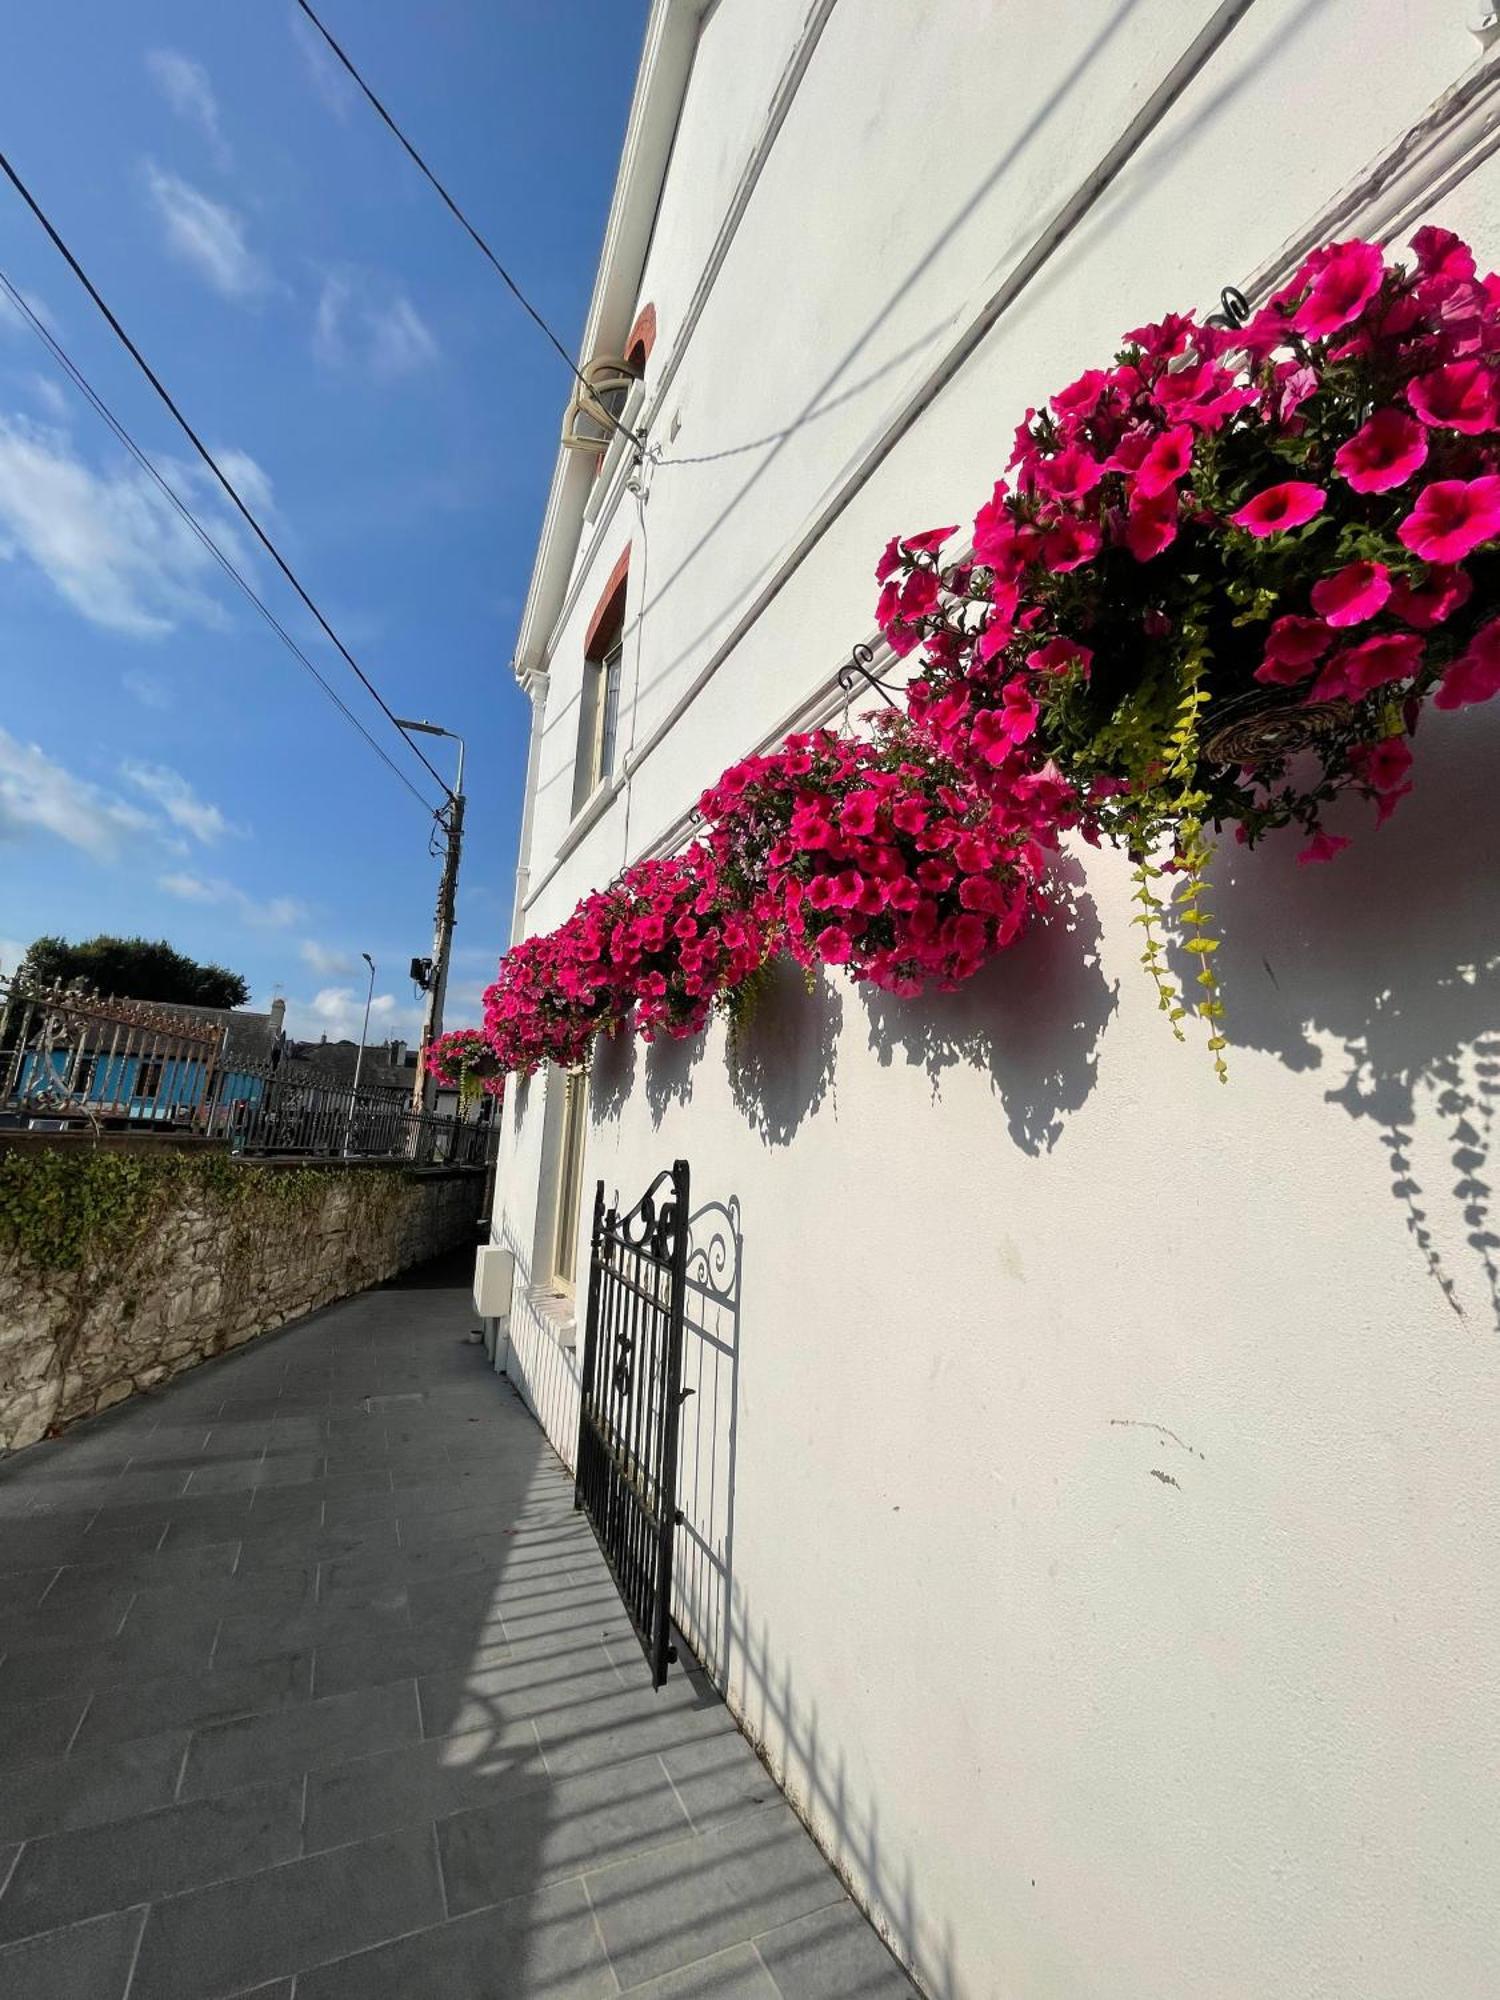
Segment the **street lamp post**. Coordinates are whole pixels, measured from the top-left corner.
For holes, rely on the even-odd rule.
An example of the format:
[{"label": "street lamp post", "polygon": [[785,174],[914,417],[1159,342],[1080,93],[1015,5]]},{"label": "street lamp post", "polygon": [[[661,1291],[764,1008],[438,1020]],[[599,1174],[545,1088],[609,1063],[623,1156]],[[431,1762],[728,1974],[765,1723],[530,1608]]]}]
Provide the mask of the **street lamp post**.
[{"label": "street lamp post", "polygon": [[376,967],[369,953],[360,953],[369,969],[369,979],[362,1026],[344,1138],[343,1157],[347,1160],[350,1155],[350,1147],[354,1117],[366,1043]]},{"label": "street lamp post", "polygon": [[397,726],[406,732],[448,738],[458,744],[457,778],[440,817],[445,836],[445,854],[436,903],[432,968],[426,990],[426,1003],[412,1096],[413,1110],[419,1113],[432,1108],[433,1086],[425,1064],[428,1050],[441,1033],[452,942],[465,803],[463,788],[465,745],[461,735],[426,721],[397,719]]}]

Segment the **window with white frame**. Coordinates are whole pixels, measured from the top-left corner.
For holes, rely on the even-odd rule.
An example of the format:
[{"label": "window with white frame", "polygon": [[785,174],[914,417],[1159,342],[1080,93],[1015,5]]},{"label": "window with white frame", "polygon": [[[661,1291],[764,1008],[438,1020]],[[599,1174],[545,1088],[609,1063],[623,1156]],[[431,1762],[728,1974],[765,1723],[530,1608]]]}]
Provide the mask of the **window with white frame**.
[{"label": "window with white frame", "polygon": [[574,1293],[582,1199],[588,1089],[588,1075],[584,1069],[566,1072],[562,1116],[552,1278],[555,1289],[569,1296]]}]

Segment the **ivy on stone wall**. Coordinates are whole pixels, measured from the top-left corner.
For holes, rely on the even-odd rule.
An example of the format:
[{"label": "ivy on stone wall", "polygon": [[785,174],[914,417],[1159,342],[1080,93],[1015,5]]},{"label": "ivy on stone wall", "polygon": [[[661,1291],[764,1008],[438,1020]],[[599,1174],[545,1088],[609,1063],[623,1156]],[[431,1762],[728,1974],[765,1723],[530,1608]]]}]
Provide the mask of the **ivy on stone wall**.
[{"label": "ivy on stone wall", "polygon": [[11,1248],[27,1263],[42,1270],[71,1271],[127,1258],[156,1225],[186,1208],[196,1208],[243,1228],[280,1223],[323,1202],[335,1184],[348,1186],[360,1206],[385,1209],[398,1195],[405,1174],[307,1167],[274,1168],[242,1164],[222,1154],[142,1153],[51,1149],[0,1154],[0,1248]]}]

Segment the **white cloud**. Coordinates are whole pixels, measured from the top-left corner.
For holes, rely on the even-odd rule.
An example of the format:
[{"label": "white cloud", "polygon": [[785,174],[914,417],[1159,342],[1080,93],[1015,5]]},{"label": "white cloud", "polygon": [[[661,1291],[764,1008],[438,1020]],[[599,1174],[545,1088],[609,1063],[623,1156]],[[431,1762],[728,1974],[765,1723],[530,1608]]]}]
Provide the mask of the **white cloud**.
[{"label": "white cloud", "polygon": [[29,379],[33,396],[51,418],[57,421],[65,421],[69,413],[68,399],[60,383],[53,378],[39,373],[33,373]]},{"label": "white cloud", "polygon": [[243,221],[232,209],[209,198],[186,181],[147,162],[147,188],[165,229],[167,247],[225,297],[237,301],[253,298],[265,290],[269,282],[268,269],[247,243]]},{"label": "white cloud", "polygon": [[274,513],[274,494],[270,475],[247,453],[233,447],[217,449],[215,455],[226,476],[250,510],[259,515]]},{"label": "white cloud", "polygon": [[170,691],[161,681],[148,674],[132,669],[122,674],[121,683],[126,692],[142,705],[153,710],[166,711],[171,705]]},{"label": "white cloud", "polygon": [[300,956],[313,972],[322,977],[336,977],[350,974],[354,969],[354,962],[348,955],[335,948],[323,945],[312,939],[304,939],[299,946]]},{"label": "white cloud", "polygon": [[170,823],[181,828],[202,844],[211,844],[228,834],[238,832],[218,807],[198,797],[187,779],[167,766],[126,761],[121,768],[122,777],[159,806]]},{"label": "white cloud", "polygon": [[[217,629],[226,623],[222,609],[202,585],[218,573],[214,559],[152,480],[132,465],[98,472],[84,461],[65,432],[21,417],[0,417],[0,560],[23,554],[37,566],[63,598],[93,624],[136,638],[164,636],[186,618]],[[240,554],[229,526],[210,517],[205,524],[231,555]]]},{"label": "white cloud", "polygon": [[18,940],[10,938],[0,937],[0,977],[14,974],[26,952],[27,947]]},{"label": "white cloud", "polygon": [[310,82],[327,109],[342,121],[348,119],[356,100],[356,86],[332,54],[323,38],[299,11],[292,9],[289,15],[290,27]]},{"label": "white cloud", "polygon": [[25,744],[0,727],[0,837],[21,837],[35,830],[45,831],[104,862],[117,859],[124,838],[151,833],[154,824],[148,814],[72,773],[49,758],[37,744]]},{"label": "white cloud", "polygon": [[216,161],[221,168],[228,168],[231,156],[221,130],[218,105],[206,68],[195,60],[173,49],[155,49],[147,53],[145,61],[148,72],[175,113],[200,129],[210,143]]},{"label": "white cloud", "polygon": [[[34,335],[34,331],[24,314],[4,287],[0,285],[0,332]],[[35,294],[16,287],[25,304],[46,329],[56,335],[58,331],[57,322],[42,300]]]},{"label": "white cloud", "polygon": [[306,920],[307,910],[292,897],[276,897],[261,903],[237,886],[221,878],[203,878],[187,872],[174,872],[159,876],[157,887],[177,899],[203,905],[234,908],[243,920],[258,927],[287,928]]},{"label": "white cloud", "polygon": [[405,292],[375,273],[348,266],[326,273],[314,317],[313,350],[316,358],[331,368],[362,368],[378,380],[389,381],[418,372],[438,359],[438,342]]},{"label": "white cloud", "polygon": [[[313,1041],[326,1034],[330,1040],[359,1040],[364,1019],[365,987],[336,985],[322,988],[309,1000],[288,999],[286,1029],[292,1038]],[[393,993],[376,993],[370,1003],[368,1039],[371,1043],[397,1036],[415,1042],[420,1035],[421,1009],[400,1002]]]}]

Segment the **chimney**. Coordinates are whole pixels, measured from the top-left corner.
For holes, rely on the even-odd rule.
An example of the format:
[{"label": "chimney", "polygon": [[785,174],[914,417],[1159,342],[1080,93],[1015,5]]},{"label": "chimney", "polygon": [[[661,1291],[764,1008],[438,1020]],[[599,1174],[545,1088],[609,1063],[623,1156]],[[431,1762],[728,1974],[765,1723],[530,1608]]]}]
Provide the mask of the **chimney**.
[{"label": "chimney", "polygon": [[405,1044],[403,1040],[393,1037],[390,1044],[390,1066],[398,1068],[403,1065],[405,1056]]},{"label": "chimney", "polygon": [[269,1011],[272,1035],[278,1041],[283,1037],[286,1002],[283,997],[278,996],[272,1000]]}]

